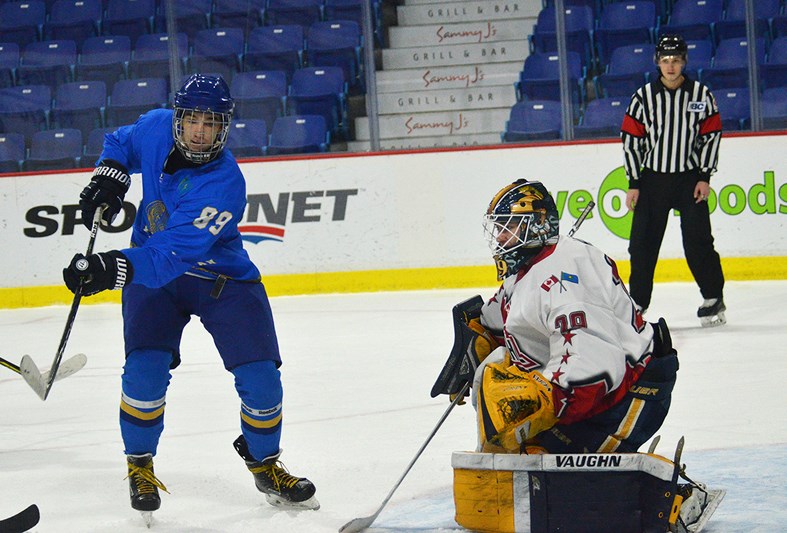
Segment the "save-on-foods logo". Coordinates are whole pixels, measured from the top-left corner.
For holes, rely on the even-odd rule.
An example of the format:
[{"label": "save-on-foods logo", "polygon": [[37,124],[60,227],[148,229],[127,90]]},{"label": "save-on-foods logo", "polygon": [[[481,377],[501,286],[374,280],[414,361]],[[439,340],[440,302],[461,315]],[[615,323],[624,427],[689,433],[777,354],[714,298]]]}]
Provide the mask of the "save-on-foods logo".
[{"label": "save-on-foods logo", "polygon": [[[268,194],[247,194],[247,207],[244,221],[238,226],[243,240],[256,244],[265,241],[282,242],[285,235],[285,228],[288,223],[314,223],[326,220],[335,221],[346,220],[349,198],[358,194],[358,189],[335,189],[278,193],[274,195]],[[78,205],[63,205],[59,210],[56,206],[46,205],[30,207],[24,216],[29,226],[23,228],[24,235],[33,238],[46,237],[60,233],[60,235],[74,235],[75,229],[82,226],[81,212]],[[102,230],[111,233],[119,233],[131,228],[136,214],[136,207],[128,202],[124,202],[122,211],[115,220],[112,226],[102,226]]]},{"label": "save-on-foods logo", "polygon": [[[597,210],[603,224],[613,234],[623,239],[629,238],[633,214],[625,207],[625,199],[628,188],[628,181],[622,165],[609,173],[602,182],[595,198],[591,191],[580,189],[570,191],[562,190],[552,191],[560,218],[567,212],[571,217],[578,218],[587,204],[593,199],[597,204]],[[711,214],[717,211],[729,216],[735,216],[747,213],[758,215],[787,215],[787,184],[777,182],[774,170],[763,171],[763,178],[761,182],[743,186],[735,182],[711,181],[710,195],[707,201],[709,210]],[[594,217],[592,212],[588,218]]]},{"label": "save-on-foods logo", "polygon": [[345,221],[349,197],[357,195],[359,189],[337,189],[295,192],[282,192],[275,196],[268,194],[251,194],[247,196],[247,206],[245,222],[238,226],[243,240],[256,244],[265,241],[283,242],[285,235],[285,227],[288,221],[293,223],[319,222],[327,216],[332,221]]}]

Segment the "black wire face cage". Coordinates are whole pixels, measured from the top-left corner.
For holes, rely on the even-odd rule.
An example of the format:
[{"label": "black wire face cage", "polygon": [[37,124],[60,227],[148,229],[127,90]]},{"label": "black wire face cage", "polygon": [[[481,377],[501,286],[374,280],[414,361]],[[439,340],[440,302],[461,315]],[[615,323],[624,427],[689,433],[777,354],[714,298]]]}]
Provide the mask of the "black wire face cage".
[{"label": "black wire face cage", "polygon": [[232,113],[219,113],[195,109],[175,107],[172,126],[174,140],[178,148],[187,160],[200,164],[209,162],[217,157],[226,145]]}]

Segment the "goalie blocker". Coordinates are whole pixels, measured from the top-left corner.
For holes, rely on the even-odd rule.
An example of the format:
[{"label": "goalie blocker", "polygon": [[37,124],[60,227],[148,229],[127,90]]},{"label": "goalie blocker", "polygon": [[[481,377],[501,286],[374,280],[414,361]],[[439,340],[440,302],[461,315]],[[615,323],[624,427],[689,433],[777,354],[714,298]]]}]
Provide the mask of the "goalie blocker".
[{"label": "goalie blocker", "polygon": [[458,452],[453,453],[455,517],[457,523],[470,530],[491,532],[544,533],[558,531],[566,533],[606,532],[651,533],[697,533],[704,527],[725,494],[725,490],[708,490],[702,485],[677,483],[683,472],[678,465],[682,439],[674,462],[653,453],[577,454],[543,454],[529,455]]}]

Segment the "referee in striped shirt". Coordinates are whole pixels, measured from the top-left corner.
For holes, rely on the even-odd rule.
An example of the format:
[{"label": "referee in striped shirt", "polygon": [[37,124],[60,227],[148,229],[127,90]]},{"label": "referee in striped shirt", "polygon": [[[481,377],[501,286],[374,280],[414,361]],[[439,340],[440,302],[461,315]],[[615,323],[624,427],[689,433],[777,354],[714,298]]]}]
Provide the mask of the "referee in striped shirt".
[{"label": "referee in striped shirt", "polygon": [[704,327],[725,323],[723,295],[724,278],[719,256],[714,247],[707,201],[711,174],[716,171],[721,133],[721,120],[714,97],[706,86],[685,76],[683,72],[687,58],[687,45],[681,37],[667,34],[661,38],[657,46],[655,59],[660,76],[635,92],[627,109],[621,128],[626,172],[630,183],[625,206],[634,211],[629,248],[631,261],[630,294],[643,313],[650,304],[655,267],[671,209],[679,209],[684,252],[690,269],[699,287],[704,300],[697,313]]}]

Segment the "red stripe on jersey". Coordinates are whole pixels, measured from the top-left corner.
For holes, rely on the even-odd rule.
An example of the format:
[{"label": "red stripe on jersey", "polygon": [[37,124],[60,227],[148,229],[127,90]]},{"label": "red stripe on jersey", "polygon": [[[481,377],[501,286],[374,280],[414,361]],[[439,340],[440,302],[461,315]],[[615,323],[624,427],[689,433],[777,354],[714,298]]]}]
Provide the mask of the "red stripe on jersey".
[{"label": "red stripe on jersey", "polygon": [[644,123],[638,121],[629,115],[627,113],[624,117],[623,122],[621,127],[621,131],[635,137],[645,137],[646,132]]},{"label": "red stripe on jersey", "polygon": [[719,112],[715,114],[710,116],[701,122],[699,131],[700,135],[704,135],[721,131],[722,129],[722,123]]},{"label": "red stripe on jersey", "polygon": [[627,364],[625,374],[620,386],[613,391],[608,391],[605,380],[580,386],[574,386],[572,392],[567,391],[558,386],[553,386],[553,400],[558,411],[563,404],[567,405],[562,413],[558,413],[560,417],[558,424],[571,424],[591,417],[610,408],[620,402],[629,391],[630,387],[637,382],[650,360],[650,356],[633,367]]}]

